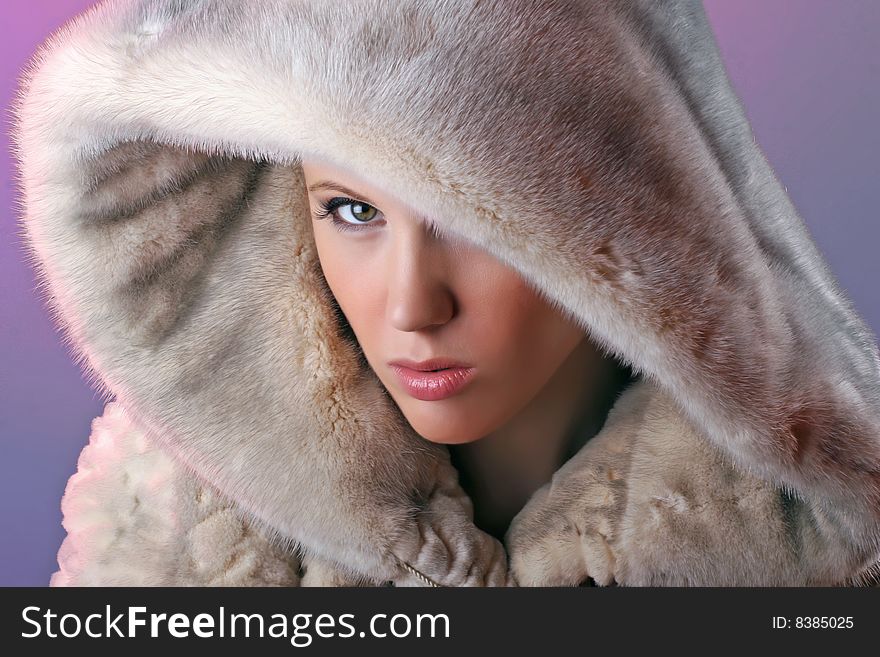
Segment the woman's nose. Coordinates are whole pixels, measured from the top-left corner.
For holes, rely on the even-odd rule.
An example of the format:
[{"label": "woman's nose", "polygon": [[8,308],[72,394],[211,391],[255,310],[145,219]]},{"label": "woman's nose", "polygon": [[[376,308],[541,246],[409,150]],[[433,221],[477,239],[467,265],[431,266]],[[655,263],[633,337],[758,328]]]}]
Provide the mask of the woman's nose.
[{"label": "woman's nose", "polygon": [[396,329],[403,331],[418,331],[445,324],[455,315],[455,301],[448,273],[449,265],[442,242],[429,235],[424,229],[411,231],[395,241],[388,260],[388,319]]}]

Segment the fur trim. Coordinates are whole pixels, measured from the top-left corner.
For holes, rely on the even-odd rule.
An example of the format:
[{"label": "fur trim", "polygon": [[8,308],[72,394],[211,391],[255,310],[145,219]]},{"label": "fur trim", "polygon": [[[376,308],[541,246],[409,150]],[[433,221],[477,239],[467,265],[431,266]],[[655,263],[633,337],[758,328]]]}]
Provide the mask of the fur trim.
[{"label": "fur trim", "polygon": [[63,522],[67,535],[58,554],[61,567],[50,579],[50,586],[294,586],[300,583],[300,561],[294,553],[274,545],[244,519],[236,507],[149,440],[132,422],[118,402],[108,403],[102,416],[93,420],[90,441],[78,458],[77,471],[68,482],[62,502]]}]

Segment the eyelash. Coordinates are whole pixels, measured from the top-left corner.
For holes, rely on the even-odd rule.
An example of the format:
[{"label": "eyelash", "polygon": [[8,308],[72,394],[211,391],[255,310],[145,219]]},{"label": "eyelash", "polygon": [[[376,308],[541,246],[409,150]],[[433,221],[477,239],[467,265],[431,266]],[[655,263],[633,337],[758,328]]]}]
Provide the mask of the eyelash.
[{"label": "eyelash", "polygon": [[326,201],[318,203],[320,208],[315,214],[317,220],[323,220],[329,216],[332,217],[331,221],[335,228],[341,231],[345,231],[349,230],[358,231],[369,229],[376,221],[372,221],[358,225],[339,219],[335,211],[340,207],[357,203],[371,207],[376,207],[369,204],[346,197],[334,197]]}]

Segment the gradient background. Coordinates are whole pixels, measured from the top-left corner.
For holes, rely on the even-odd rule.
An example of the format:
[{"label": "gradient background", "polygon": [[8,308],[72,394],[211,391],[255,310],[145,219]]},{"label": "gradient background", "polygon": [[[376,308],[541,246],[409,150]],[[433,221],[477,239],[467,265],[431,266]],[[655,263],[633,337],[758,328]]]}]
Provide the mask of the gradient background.
[{"label": "gradient background", "polygon": [[[877,209],[880,205],[880,127],[880,0],[704,0],[733,84],[744,104],[759,143],[849,296],[875,333],[880,327],[880,293],[877,288],[880,259],[872,252],[880,237]],[[2,154],[3,181],[0,202],[0,434],[0,586],[45,585],[56,566],[56,554],[64,536],[59,502],[79,452],[88,441],[91,419],[103,412],[97,394],[88,387],[73,363],[38,296],[17,235],[16,191],[8,148],[9,107],[21,69],[36,46],[65,21],[93,3],[86,0],[15,0],[0,3],[0,81],[3,107]]]}]

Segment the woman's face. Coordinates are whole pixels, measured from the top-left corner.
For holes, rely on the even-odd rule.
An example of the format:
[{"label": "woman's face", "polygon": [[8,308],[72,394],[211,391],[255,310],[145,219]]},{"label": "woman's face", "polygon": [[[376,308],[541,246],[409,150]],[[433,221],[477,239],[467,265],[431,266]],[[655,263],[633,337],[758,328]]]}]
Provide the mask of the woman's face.
[{"label": "woman's face", "polygon": [[[310,203],[315,242],[324,276],[371,366],[415,431],[435,443],[456,444],[474,441],[502,426],[533,399],[586,334],[541,298],[517,272],[469,242],[438,236],[410,207],[361,178],[324,162],[302,161]],[[391,364],[397,360],[422,361],[444,357],[468,368],[422,375]]]}]

